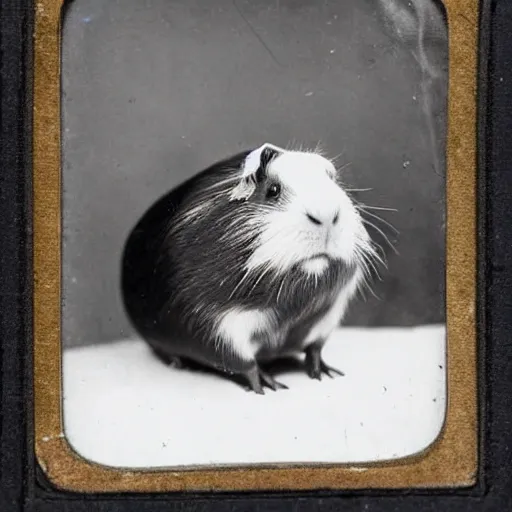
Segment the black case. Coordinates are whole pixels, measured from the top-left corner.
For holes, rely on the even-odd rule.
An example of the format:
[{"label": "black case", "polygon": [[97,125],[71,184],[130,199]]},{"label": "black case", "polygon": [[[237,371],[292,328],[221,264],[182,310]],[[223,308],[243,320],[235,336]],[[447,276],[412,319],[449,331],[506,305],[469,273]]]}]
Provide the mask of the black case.
[{"label": "black case", "polygon": [[144,512],[199,510],[227,511],[266,510],[322,511],[381,510],[449,511],[478,510],[504,512],[512,508],[512,272],[512,225],[512,74],[512,2],[505,0],[483,1],[481,20],[479,96],[479,315],[480,355],[479,381],[480,397],[481,454],[477,485],[471,488],[415,491],[367,491],[283,493],[136,495],[84,495],[57,491],[48,486],[36,463],[33,449],[32,372],[31,174],[31,113],[33,0],[0,0],[1,151],[0,156],[0,338],[1,344],[0,511],[125,511]]}]

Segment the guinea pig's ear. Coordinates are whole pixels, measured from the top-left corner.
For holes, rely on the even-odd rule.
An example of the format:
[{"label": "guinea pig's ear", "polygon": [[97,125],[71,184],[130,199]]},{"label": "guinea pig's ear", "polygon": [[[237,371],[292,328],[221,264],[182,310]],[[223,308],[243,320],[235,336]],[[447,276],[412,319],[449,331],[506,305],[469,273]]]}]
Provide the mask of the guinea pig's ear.
[{"label": "guinea pig's ear", "polygon": [[260,154],[260,163],[259,170],[256,172],[261,171],[265,173],[268,167],[272,160],[273,160],[282,153],[282,149],[281,151],[274,146],[268,145],[263,148]]},{"label": "guinea pig's ear", "polygon": [[237,200],[247,200],[253,194],[257,184],[263,180],[266,174],[269,165],[271,161],[281,154],[284,150],[268,143],[267,143],[250,152],[245,159],[242,166],[242,175],[240,180],[236,186],[232,191],[230,197],[230,201]]}]

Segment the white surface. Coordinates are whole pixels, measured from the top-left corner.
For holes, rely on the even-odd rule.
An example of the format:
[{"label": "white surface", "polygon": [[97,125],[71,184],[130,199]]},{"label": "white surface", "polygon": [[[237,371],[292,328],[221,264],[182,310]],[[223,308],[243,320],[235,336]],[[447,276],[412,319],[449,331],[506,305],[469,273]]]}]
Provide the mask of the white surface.
[{"label": "white surface", "polygon": [[444,421],[445,405],[445,326],[408,329],[340,329],[331,337],[324,350],[325,361],[345,372],[345,376],[334,379],[312,380],[302,371],[278,375],[277,379],[289,386],[289,390],[267,391],[265,395],[250,393],[232,382],[214,375],[170,368],[155,359],[143,341],[133,340],[64,351],[64,433],[74,449],[85,458],[101,464],[132,468],[192,465],[266,463],[351,463],[397,458],[413,454],[429,446],[437,437]]}]

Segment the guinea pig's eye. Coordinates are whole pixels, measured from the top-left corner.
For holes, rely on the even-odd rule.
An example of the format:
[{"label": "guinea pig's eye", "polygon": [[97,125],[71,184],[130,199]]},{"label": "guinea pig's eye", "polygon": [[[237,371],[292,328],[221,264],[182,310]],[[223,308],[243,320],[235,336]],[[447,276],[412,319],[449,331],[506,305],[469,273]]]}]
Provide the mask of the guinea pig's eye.
[{"label": "guinea pig's eye", "polygon": [[269,199],[274,199],[280,196],[281,188],[278,183],[274,183],[269,186],[267,190],[266,197]]}]

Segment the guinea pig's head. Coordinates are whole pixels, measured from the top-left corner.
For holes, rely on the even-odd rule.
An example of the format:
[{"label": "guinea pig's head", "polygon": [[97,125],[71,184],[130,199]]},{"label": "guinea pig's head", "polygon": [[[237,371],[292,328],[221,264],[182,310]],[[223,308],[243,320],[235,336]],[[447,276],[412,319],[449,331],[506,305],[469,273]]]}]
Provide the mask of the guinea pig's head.
[{"label": "guinea pig's head", "polygon": [[287,150],[266,144],[248,154],[244,161],[241,178],[231,192],[230,201],[243,203],[255,213],[251,216],[258,233],[251,254],[245,266],[248,270],[265,267],[281,273],[297,266],[308,274],[321,275],[333,261],[355,267],[364,261],[364,256],[371,248],[369,237],[357,208],[339,181],[338,173],[332,161],[315,152]]}]

